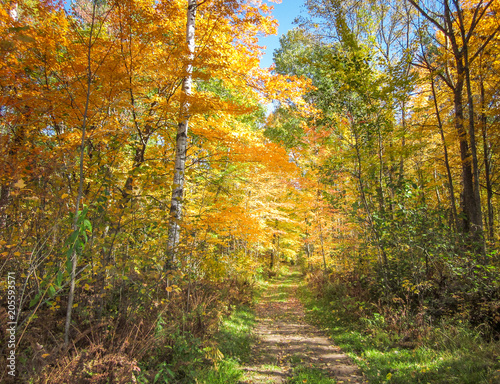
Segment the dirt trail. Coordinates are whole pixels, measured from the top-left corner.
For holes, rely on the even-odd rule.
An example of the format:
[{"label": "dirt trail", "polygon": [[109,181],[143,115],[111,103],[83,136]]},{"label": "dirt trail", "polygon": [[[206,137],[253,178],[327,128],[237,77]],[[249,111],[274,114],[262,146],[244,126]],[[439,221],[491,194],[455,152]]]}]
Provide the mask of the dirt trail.
[{"label": "dirt trail", "polygon": [[284,383],[290,377],[294,367],[303,366],[322,369],[326,376],[336,379],[338,383],[366,383],[358,367],[354,365],[347,355],[317,328],[306,323],[304,319],[304,309],[301,303],[297,298],[297,290],[300,280],[300,272],[292,271],[281,278],[273,280],[262,296],[260,301],[256,308],[257,322],[254,332],[255,342],[252,348],[251,362],[244,368],[245,374],[241,384]]}]

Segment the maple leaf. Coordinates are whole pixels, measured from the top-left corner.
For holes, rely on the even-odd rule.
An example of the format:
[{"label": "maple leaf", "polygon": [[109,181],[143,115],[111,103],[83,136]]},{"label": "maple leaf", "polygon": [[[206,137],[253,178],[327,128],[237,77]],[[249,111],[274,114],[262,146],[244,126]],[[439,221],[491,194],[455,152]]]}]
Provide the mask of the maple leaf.
[{"label": "maple leaf", "polygon": [[12,186],[16,187],[14,188],[23,189],[26,185],[23,180],[24,179],[20,179]]}]

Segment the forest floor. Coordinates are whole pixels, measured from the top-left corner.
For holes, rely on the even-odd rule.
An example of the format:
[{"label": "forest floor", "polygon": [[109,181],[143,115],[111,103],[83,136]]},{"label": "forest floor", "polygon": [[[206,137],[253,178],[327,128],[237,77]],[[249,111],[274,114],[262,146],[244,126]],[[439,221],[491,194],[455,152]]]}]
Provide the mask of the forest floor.
[{"label": "forest floor", "polygon": [[[306,323],[304,307],[297,297],[297,290],[302,280],[300,272],[291,269],[280,277],[272,279],[263,292],[255,309],[256,315],[256,325],[253,331],[254,341],[252,352],[247,364],[243,367],[244,375],[240,383],[245,384],[276,383],[291,383],[297,381],[301,371],[309,371],[300,382],[306,382],[313,383],[307,377],[322,377],[316,382],[343,383],[365,383],[360,370],[342,350],[319,329]],[[311,376],[310,371],[317,372]]]}]

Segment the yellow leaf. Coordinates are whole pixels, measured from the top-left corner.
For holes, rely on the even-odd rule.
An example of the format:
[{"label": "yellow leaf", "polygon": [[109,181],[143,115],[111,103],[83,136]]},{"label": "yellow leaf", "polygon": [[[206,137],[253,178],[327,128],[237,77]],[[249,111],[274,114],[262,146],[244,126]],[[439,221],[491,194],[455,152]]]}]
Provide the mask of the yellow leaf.
[{"label": "yellow leaf", "polygon": [[66,199],[69,195],[66,193],[64,193],[61,197],[61,199]]},{"label": "yellow leaf", "polygon": [[166,288],[167,293],[168,292],[171,292],[172,291],[172,287],[170,286]]},{"label": "yellow leaf", "polygon": [[78,303],[74,303],[76,304],[73,304],[73,308],[77,308],[78,307]]},{"label": "yellow leaf", "polygon": [[45,358],[51,355],[47,353],[48,354],[44,354],[43,353],[42,358]]},{"label": "yellow leaf", "polygon": [[23,180],[24,179],[21,179],[17,181],[13,186],[16,188],[23,189],[26,185]]}]

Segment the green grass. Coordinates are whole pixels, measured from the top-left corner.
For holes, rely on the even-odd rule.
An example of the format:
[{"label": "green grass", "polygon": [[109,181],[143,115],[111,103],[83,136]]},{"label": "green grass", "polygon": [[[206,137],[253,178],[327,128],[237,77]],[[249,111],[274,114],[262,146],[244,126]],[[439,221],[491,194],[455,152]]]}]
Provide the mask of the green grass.
[{"label": "green grass", "polygon": [[476,331],[460,327],[442,326],[434,328],[432,336],[418,341],[412,350],[399,346],[400,336],[385,329],[383,318],[374,314],[371,319],[356,319],[343,308],[340,302],[344,298],[335,296],[324,299],[318,299],[312,296],[305,287],[301,287],[301,298],[306,306],[308,320],[327,329],[334,341],[353,358],[363,371],[369,382],[375,384],[396,383],[407,384],[420,383],[459,384],[500,383],[499,343],[487,343],[480,339]]},{"label": "green grass", "polygon": [[287,380],[286,384],[302,384],[306,383],[315,384],[335,384],[336,382],[335,380],[327,377],[321,370],[313,368],[305,367],[301,367],[299,366],[293,370],[293,377]]},{"label": "green grass", "polygon": [[197,383],[202,384],[237,384],[242,375],[242,373],[237,362],[231,359],[226,358],[218,364],[217,368],[213,368],[205,370],[199,373],[197,380]]},{"label": "green grass", "polygon": [[247,362],[251,354],[251,344],[252,342],[251,331],[255,323],[255,315],[249,307],[241,306],[236,308],[230,316],[224,320],[217,336],[217,340],[219,344],[219,348],[225,357],[229,357],[238,362],[243,363]]},{"label": "green grass", "polygon": [[264,370],[275,371],[280,371],[281,369],[281,367],[277,365],[273,364],[265,364],[260,367]]},{"label": "green grass", "polygon": [[237,384],[242,375],[240,364],[247,362],[251,355],[251,342],[252,344],[251,330],[255,322],[255,316],[252,310],[244,305],[236,308],[230,316],[224,320],[222,325],[216,337],[219,345],[219,349],[225,357],[214,367],[207,368],[199,372],[197,376],[197,383],[204,384]]},{"label": "green grass", "polygon": [[282,271],[280,275],[271,279],[271,282],[278,285],[278,288],[276,292],[268,297],[272,302],[287,302],[291,291],[291,287],[297,283],[297,279],[301,272],[288,273],[288,268],[282,266]]}]

